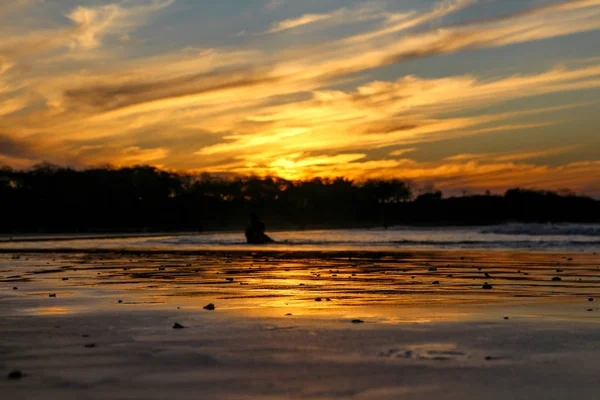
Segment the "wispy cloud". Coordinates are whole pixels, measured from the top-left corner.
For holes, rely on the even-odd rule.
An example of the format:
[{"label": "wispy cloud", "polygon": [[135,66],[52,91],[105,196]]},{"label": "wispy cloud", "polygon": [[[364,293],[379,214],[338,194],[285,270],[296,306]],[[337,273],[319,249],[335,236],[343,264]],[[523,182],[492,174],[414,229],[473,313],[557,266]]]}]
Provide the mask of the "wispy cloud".
[{"label": "wispy cloud", "polygon": [[295,18],[282,21],[275,24],[268,30],[264,33],[276,33],[295,28],[315,22],[320,21],[331,18],[331,15],[327,14],[305,14],[301,16],[296,18]]}]

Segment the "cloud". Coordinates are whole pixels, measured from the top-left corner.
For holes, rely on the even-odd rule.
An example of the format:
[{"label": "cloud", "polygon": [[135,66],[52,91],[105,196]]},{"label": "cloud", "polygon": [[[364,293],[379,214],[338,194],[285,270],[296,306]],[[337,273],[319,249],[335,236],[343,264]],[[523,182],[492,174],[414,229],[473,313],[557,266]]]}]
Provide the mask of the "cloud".
[{"label": "cloud", "polygon": [[267,29],[266,33],[276,33],[295,28],[315,22],[331,18],[331,16],[327,14],[305,14],[301,16],[296,18],[295,18],[282,21],[275,24],[268,30]]},{"label": "cloud", "polygon": [[126,7],[116,3],[97,7],[88,7],[78,6],[66,15],[67,17],[75,23],[78,28],[76,33],[71,36],[70,47],[75,48],[92,49],[98,47],[103,38],[110,35],[121,36],[126,35],[133,30],[139,25],[145,22],[149,14],[153,13],[173,4],[175,0],[135,0],[121,4],[134,4],[134,6]]}]

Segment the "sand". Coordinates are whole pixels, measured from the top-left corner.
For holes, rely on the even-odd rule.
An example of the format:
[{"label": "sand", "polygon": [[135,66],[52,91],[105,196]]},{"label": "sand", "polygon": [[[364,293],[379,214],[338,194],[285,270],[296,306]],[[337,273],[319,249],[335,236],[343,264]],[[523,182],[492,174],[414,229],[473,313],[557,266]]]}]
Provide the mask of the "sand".
[{"label": "sand", "polygon": [[[563,254],[542,252],[460,251],[428,251],[391,253],[244,252],[145,252],[0,253],[0,391],[3,399],[367,399],[539,399],[595,398],[600,384],[600,306],[600,257],[592,253]],[[21,371],[22,376],[9,379],[10,372]],[[486,281],[493,289],[482,289]],[[204,309],[211,302],[215,310]]]}]

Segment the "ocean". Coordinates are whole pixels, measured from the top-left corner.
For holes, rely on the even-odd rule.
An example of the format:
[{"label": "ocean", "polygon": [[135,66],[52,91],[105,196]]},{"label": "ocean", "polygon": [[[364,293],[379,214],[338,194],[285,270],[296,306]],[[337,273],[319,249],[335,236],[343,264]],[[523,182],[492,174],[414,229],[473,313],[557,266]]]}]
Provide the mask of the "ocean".
[{"label": "ocean", "polygon": [[394,251],[414,249],[479,249],[545,251],[573,251],[600,252],[600,224],[534,224],[513,223],[493,226],[428,227],[394,226],[390,228],[274,231],[268,233],[277,243],[260,246],[246,244],[243,232],[223,232],[215,233],[150,235],[133,237],[95,236],[56,236],[49,235],[14,238],[4,237],[0,239],[0,251],[8,249],[27,250],[75,249],[88,250],[102,249],[108,250],[242,250],[263,249],[289,251],[294,250],[319,251]]}]

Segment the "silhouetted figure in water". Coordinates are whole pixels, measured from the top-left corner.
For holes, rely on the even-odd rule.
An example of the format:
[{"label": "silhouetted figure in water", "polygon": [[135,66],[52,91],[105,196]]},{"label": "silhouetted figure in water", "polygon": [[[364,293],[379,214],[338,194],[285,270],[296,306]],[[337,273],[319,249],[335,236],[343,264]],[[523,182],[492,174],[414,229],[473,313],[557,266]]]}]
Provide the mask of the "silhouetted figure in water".
[{"label": "silhouetted figure in water", "polygon": [[258,216],[251,212],[251,220],[245,232],[246,239],[249,244],[262,244],[271,243],[275,241],[265,234],[265,226],[263,222],[259,220]]}]

